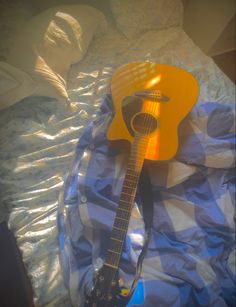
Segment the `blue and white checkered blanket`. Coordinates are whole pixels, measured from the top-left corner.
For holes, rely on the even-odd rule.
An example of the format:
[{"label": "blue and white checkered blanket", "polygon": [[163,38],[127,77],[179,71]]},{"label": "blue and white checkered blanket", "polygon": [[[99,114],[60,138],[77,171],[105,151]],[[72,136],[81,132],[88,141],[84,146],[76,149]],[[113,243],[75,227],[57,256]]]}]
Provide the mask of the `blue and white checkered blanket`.
[{"label": "blue and white checkered blanket", "polygon": [[[152,165],[149,170],[154,198],[153,227],[147,253],[144,259],[142,271],[136,290],[129,306],[143,306],[147,307],[166,306],[212,306],[216,307],[235,306],[235,233],[234,222],[235,176],[234,167],[235,163],[234,104],[222,104],[214,102],[204,103],[198,102],[190,114],[184,121],[179,129],[180,145],[175,159],[165,163]],[[126,156],[109,148],[106,136],[106,130],[113,116],[111,98],[107,96],[96,119],[85,129],[78,142],[72,166],[67,176],[60,200],[58,220],[61,256],[65,279],[74,306],[83,306],[85,293],[91,288],[94,269],[99,267],[103,261],[118,202],[125,173]],[[144,243],[144,223],[138,195],[131,218],[120,266],[120,275],[128,287],[132,283],[138,258]]]}]

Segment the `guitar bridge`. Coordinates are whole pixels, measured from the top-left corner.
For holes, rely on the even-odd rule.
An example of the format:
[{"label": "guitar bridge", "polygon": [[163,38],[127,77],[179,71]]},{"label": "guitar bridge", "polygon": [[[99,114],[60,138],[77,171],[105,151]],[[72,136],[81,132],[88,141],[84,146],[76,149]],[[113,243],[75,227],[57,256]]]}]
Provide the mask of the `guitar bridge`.
[{"label": "guitar bridge", "polygon": [[154,90],[149,89],[145,90],[137,91],[135,93],[135,96],[145,99],[147,99],[151,101],[158,102],[167,102],[171,99],[169,97],[162,94],[160,90]]}]

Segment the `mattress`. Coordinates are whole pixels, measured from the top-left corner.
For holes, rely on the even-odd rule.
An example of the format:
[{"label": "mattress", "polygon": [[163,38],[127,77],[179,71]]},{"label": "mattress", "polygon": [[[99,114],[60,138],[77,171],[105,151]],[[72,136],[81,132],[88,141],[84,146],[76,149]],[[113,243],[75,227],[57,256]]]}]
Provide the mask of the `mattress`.
[{"label": "mattress", "polygon": [[59,192],[63,190],[63,183],[68,170],[73,167],[75,150],[79,138],[87,125],[97,117],[97,113],[105,94],[109,93],[110,78],[115,70],[123,64],[132,61],[152,61],[181,67],[192,73],[198,81],[200,86],[200,95],[198,101],[198,106],[207,101],[218,102],[223,105],[232,104],[235,100],[235,88],[233,84],[227,77],[215,64],[212,59],[205,55],[191,40],[181,28],[177,27],[156,31],[149,31],[135,39],[127,39],[110,23],[108,30],[102,37],[98,37],[93,40],[85,57],[81,62],[71,68],[69,80],[69,94],[76,110],[72,112],[68,110],[61,104],[54,100],[43,97],[29,97],[0,113],[0,175],[1,187],[0,191],[1,219],[8,219],[9,225],[14,232],[29,276],[34,290],[34,300],[36,306],[71,306],[70,295],[65,285],[60,259],[60,250],[58,240],[57,216]]}]

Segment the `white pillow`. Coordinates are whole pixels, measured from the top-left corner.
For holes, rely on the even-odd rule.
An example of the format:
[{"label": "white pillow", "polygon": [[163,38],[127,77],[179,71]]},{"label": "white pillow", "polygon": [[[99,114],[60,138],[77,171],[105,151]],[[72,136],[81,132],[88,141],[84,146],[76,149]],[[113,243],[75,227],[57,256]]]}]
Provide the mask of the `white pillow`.
[{"label": "white pillow", "polygon": [[174,26],[182,26],[183,20],[183,5],[181,0],[110,0],[111,10],[117,26],[120,31],[128,38],[131,39],[139,37],[142,34],[150,30],[158,30],[169,27]]},{"label": "white pillow", "polygon": [[0,61],[0,111],[3,109],[8,107],[28,96],[32,95],[36,89],[36,85],[30,76],[21,70],[5,62]]},{"label": "white pillow", "polygon": [[64,5],[51,8],[41,13],[28,22],[20,31],[17,39],[7,59],[8,63],[22,70],[30,76],[35,82],[37,87],[32,95],[43,96],[47,96],[59,99],[63,98],[68,99],[66,88],[67,75],[71,65],[81,60],[85,54],[92,39],[95,33],[102,28],[106,27],[105,17],[98,9],[84,5]]}]

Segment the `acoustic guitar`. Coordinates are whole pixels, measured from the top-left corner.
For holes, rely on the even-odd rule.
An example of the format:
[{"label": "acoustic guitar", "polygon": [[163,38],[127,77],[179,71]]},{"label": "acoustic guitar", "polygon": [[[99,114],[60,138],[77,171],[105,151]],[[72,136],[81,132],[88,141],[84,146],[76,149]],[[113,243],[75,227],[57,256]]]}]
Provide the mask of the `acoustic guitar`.
[{"label": "acoustic guitar", "polygon": [[86,299],[85,307],[119,307],[127,305],[131,295],[123,295],[119,282],[118,270],[123,247],[127,232],[132,208],[135,198],[138,183],[143,164],[145,159],[156,161],[163,161],[171,159],[175,156],[178,146],[178,127],[180,123],[190,111],[198,97],[198,84],[194,77],[189,73],[180,68],[162,64],[158,64],[147,62],[132,62],[123,66],[116,71],[112,78],[111,85],[111,90],[115,113],[114,117],[108,129],[107,134],[108,140],[112,141],[127,140],[131,145],[126,172],[119,203],[109,241],[106,257],[103,265],[94,278],[94,286],[90,294]]}]

